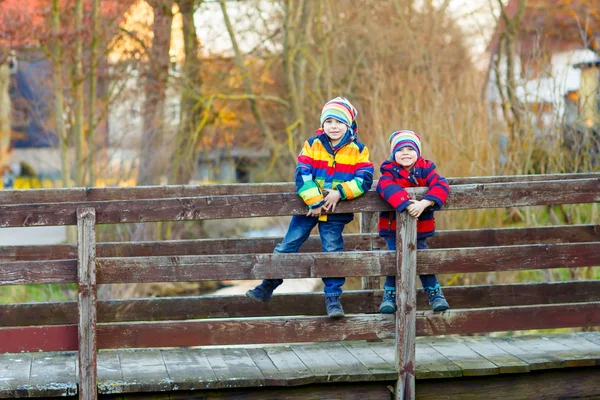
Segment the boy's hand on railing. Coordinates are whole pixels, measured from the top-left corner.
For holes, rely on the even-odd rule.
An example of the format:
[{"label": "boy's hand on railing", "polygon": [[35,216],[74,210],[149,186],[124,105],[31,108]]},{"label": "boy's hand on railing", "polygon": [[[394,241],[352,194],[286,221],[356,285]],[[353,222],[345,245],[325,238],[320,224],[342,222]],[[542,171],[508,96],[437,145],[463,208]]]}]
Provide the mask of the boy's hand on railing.
[{"label": "boy's hand on railing", "polygon": [[314,216],[312,217],[317,217],[321,216],[323,206],[320,207],[311,209],[309,209],[306,215],[307,217]]},{"label": "boy's hand on railing", "polygon": [[329,191],[328,191],[324,199],[325,204],[324,202],[323,208],[326,212],[333,211],[331,212],[335,211],[335,207],[338,202],[340,201],[341,197],[341,196],[338,190],[331,190]]},{"label": "boy's hand on railing", "polygon": [[432,205],[432,203],[430,200],[426,200],[424,199],[419,201],[412,199],[409,201],[413,204],[410,204],[407,208],[408,214],[415,218],[418,218],[426,208]]}]

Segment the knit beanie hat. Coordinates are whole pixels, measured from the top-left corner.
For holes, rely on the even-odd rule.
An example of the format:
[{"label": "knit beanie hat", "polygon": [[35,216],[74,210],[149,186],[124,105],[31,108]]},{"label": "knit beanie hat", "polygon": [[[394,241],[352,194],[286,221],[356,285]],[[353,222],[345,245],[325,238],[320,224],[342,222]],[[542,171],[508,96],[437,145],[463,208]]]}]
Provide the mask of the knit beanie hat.
[{"label": "knit beanie hat", "polygon": [[408,146],[415,150],[417,154],[417,158],[421,156],[421,139],[417,134],[412,131],[406,130],[400,130],[402,131],[397,131],[392,134],[389,139],[391,146],[391,159],[393,160],[396,152],[402,148]]},{"label": "knit beanie hat", "polygon": [[355,135],[357,132],[357,125],[355,120],[358,113],[352,104],[344,97],[336,97],[326,103],[323,107],[320,120],[321,128],[326,119],[332,118],[343,123],[349,127]]}]

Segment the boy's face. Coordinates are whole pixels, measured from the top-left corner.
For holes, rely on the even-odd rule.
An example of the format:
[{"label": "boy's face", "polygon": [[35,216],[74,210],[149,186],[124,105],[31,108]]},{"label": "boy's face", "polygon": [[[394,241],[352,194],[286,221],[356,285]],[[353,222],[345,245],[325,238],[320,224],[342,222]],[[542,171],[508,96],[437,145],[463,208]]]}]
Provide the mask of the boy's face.
[{"label": "boy's face", "polygon": [[323,124],[323,129],[325,133],[329,138],[334,146],[340,143],[340,142],[348,130],[348,126],[341,122],[333,118],[327,118]]},{"label": "boy's face", "polygon": [[417,153],[412,147],[408,146],[404,146],[395,153],[394,158],[396,162],[401,166],[406,169],[410,169],[416,162],[418,158]]}]

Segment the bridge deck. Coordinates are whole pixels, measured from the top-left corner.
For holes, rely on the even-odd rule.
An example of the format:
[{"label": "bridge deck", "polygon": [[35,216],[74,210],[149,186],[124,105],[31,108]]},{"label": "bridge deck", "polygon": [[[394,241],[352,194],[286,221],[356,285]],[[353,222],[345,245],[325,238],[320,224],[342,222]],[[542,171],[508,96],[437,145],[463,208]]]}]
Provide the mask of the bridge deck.
[{"label": "bridge deck", "polygon": [[[347,382],[394,381],[398,375],[394,368],[393,341],[376,342],[335,342],[254,347],[155,349],[100,351],[98,357],[98,378],[99,394],[188,391],[192,390],[246,388],[269,386],[276,387]],[[600,366],[600,332],[578,333],[540,336],[504,337],[472,337],[418,338],[416,349],[416,376],[418,380],[467,377],[522,373],[559,368]],[[0,354],[0,397],[26,397],[73,396],[77,394],[77,354],[73,352]]]}]

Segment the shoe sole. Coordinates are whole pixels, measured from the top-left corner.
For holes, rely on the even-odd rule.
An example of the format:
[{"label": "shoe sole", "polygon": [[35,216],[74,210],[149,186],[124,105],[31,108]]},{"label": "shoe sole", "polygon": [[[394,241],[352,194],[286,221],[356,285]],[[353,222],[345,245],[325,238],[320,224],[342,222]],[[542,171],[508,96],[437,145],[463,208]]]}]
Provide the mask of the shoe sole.
[{"label": "shoe sole", "polygon": [[268,302],[272,299],[266,299],[255,296],[251,291],[247,291],[245,295],[249,298],[257,302]]},{"label": "shoe sole", "polygon": [[432,310],[435,312],[440,312],[448,310],[450,308],[447,306],[439,306]]},{"label": "shoe sole", "polygon": [[396,308],[391,307],[387,306],[379,309],[380,313],[385,314],[391,314],[395,313],[396,309]]},{"label": "shoe sole", "polygon": [[333,319],[337,319],[342,318],[345,316],[344,312],[335,312],[328,314],[328,316]]}]

